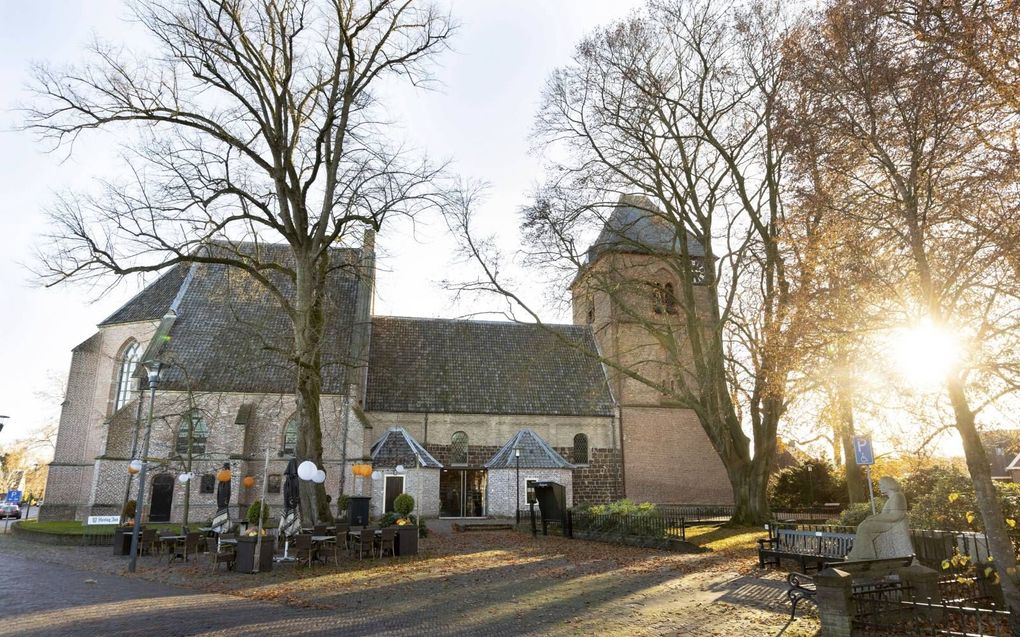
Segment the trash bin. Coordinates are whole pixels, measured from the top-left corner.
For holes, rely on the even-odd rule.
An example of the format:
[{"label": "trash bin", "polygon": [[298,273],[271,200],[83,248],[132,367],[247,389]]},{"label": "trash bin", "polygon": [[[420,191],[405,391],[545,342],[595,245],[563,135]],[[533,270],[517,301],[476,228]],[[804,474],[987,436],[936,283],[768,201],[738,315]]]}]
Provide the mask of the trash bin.
[{"label": "trash bin", "polygon": [[351,527],[361,527],[368,526],[370,517],[370,502],[371,498],[368,496],[350,496],[348,503],[348,522]]}]

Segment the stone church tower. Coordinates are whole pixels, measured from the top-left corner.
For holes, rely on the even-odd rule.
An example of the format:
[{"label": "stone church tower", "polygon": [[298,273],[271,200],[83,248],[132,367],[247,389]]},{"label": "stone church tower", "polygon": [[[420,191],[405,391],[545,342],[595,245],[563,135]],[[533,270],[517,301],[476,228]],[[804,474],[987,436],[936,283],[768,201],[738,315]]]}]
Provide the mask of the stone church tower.
[{"label": "stone church tower", "polygon": [[[571,286],[574,324],[590,324],[602,355],[669,389],[676,374],[691,374],[682,316],[676,295],[682,286],[667,262],[678,254],[675,229],[647,212],[655,209],[648,200],[623,197],[614,209]],[[693,411],[679,406],[670,396],[609,366],[606,372],[619,410],[619,426],[622,440],[625,496],[633,500],[663,503],[719,503],[733,501],[725,469]],[[687,237],[687,249],[697,268],[703,268],[704,249],[694,238]],[[699,302],[713,303],[707,289]]]}]

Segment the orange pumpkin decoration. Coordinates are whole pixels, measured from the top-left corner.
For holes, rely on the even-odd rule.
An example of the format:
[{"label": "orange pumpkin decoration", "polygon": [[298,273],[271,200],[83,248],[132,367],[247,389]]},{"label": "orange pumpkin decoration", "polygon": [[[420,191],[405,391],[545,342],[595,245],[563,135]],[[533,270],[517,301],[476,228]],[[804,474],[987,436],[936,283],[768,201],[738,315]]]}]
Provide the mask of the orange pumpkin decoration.
[{"label": "orange pumpkin decoration", "polygon": [[352,466],[352,473],[356,476],[365,477],[370,477],[373,471],[372,465],[368,464],[356,464]]},{"label": "orange pumpkin decoration", "polygon": [[253,476],[245,476],[242,481],[244,488],[252,488],[255,484],[255,480]]},{"label": "orange pumpkin decoration", "polygon": [[220,469],[216,475],[216,479],[220,482],[230,482],[232,475],[230,469]]}]

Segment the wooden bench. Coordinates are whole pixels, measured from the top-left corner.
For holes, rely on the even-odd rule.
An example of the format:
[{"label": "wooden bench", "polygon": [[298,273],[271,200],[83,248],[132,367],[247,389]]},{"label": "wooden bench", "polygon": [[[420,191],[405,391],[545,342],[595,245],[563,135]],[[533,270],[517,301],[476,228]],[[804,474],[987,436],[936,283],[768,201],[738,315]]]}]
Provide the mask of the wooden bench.
[{"label": "wooden bench", "polygon": [[782,558],[798,562],[802,573],[807,573],[810,567],[816,570],[823,569],[828,562],[841,562],[852,548],[854,534],[850,533],[829,532],[781,528],[775,529],[769,526],[769,538],[758,539],[758,549],[759,565],[763,568],[770,565],[780,567]]},{"label": "wooden bench", "polygon": [[[831,566],[850,573],[855,576],[883,576],[896,569],[910,566],[914,559],[914,555],[909,557],[889,558],[872,560],[846,561],[827,563],[826,566]],[[801,573],[789,573],[786,579],[788,585],[787,596],[792,605],[790,619],[794,619],[798,603],[803,600],[815,601],[817,594],[816,584],[811,576]],[[886,585],[869,582],[862,586],[872,589]]]}]

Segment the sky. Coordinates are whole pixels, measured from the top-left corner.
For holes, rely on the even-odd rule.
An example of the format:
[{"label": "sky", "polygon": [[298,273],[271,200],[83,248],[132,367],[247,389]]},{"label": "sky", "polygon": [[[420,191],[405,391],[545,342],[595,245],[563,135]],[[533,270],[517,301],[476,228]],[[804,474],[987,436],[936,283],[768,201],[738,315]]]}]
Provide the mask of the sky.
[{"label": "sky", "polygon": [[[137,26],[124,20],[125,8],[120,0],[0,0],[0,189],[4,194],[0,215],[0,412],[10,418],[0,436],[0,448],[56,419],[73,347],[94,333],[96,325],[138,291],[142,281],[132,279],[101,295],[102,290],[72,284],[43,289],[32,273],[35,251],[45,247],[46,213],[58,193],[83,189],[96,178],[116,176],[122,168],[115,160],[117,139],[90,135],[71,152],[50,152],[30,134],[17,129],[22,117],[16,109],[31,99],[25,89],[32,65],[41,62],[59,66],[76,61],[93,35],[130,46],[143,40]],[[432,90],[405,89],[390,96],[386,109],[397,125],[394,136],[450,164],[461,176],[489,184],[478,214],[485,228],[497,234],[503,245],[514,246],[520,206],[541,176],[539,161],[530,151],[529,135],[544,83],[552,70],[569,62],[575,43],[596,26],[621,18],[641,3],[637,0],[445,0],[461,28],[434,73],[441,84]],[[454,243],[440,219],[430,219],[411,228],[406,224],[384,228],[377,241],[380,254],[376,314],[433,317],[466,317],[478,308],[455,298],[440,285],[465,269],[454,253]],[[545,319],[566,319],[554,314]]]}]

